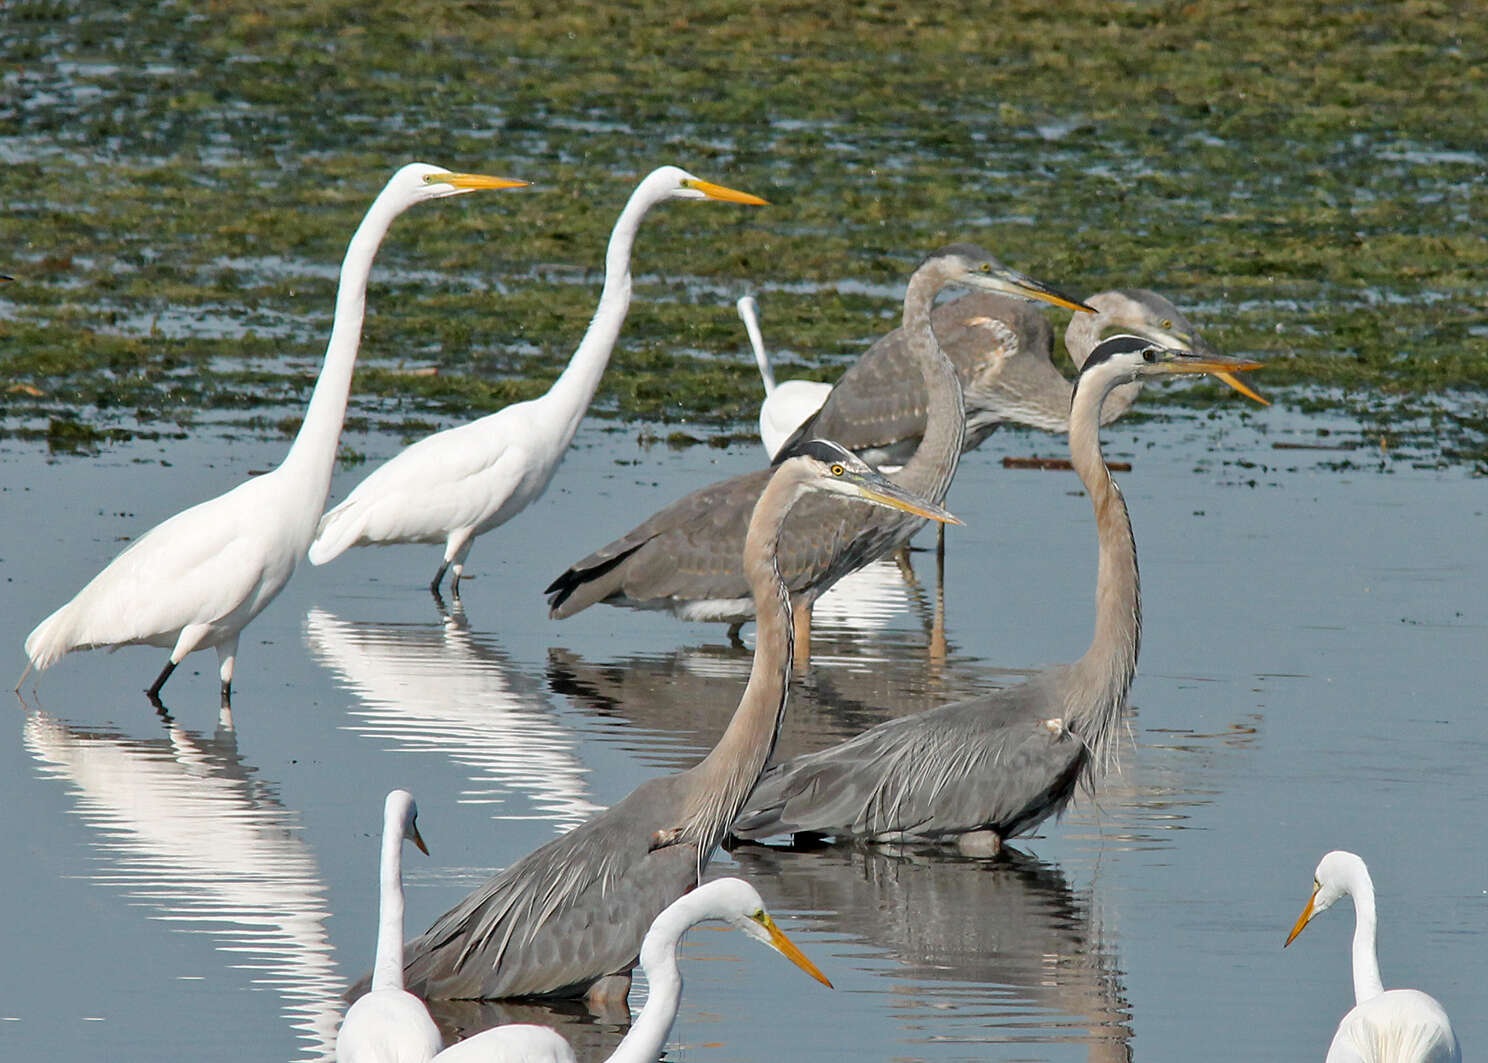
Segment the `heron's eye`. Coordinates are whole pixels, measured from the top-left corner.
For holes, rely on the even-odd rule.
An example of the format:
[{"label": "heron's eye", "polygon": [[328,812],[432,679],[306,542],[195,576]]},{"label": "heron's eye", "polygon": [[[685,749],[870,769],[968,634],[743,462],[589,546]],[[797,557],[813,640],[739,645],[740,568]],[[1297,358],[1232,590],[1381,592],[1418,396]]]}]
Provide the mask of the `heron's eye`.
[{"label": "heron's eye", "polygon": [[984,263],[979,266],[981,273],[991,273],[991,267],[990,263]]},{"label": "heron's eye", "polygon": [[1152,348],[1148,348],[1143,351],[1144,362],[1153,363],[1156,359],[1156,351]]},{"label": "heron's eye", "polygon": [[1172,323],[1170,319],[1164,319],[1161,324],[1161,327],[1166,330],[1172,328]]},{"label": "heron's eye", "polygon": [[830,469],[832,476],[842,476],[845,472],[844,466],[840,464],[833,464]]}]

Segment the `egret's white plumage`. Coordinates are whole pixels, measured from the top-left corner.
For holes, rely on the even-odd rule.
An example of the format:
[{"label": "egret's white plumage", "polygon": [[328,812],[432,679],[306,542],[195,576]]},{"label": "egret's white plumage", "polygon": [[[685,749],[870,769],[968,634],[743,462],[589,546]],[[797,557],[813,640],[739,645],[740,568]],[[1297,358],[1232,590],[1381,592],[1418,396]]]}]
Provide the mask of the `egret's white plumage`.
[{"label": "egret's white plumage", "polygon": [[385,799],[380,865],[379,924],[371,989],[352,1004],[343,1021],[336,1042],[337,1063],[428,1063],[443,1046],[442,1037],[422,1001],[403,988],[402,960],[404,900],[401,878],[403,841],[410,840],[427,854],[427,850],[418,830],[416,804],[407,790],[392,790]]},{"label": "egret's white plumage", "polygon": [[819,409],[832,389],[832,385],[824,382],[799,379],[776,383],[768,355],[764,346],[754,297],[747,295],[738,299],[736,305],[747,332],[766,394],[759,413],[759,429],[762,442],[772,461],[783,445],[803,422]]},{"label": "egret's white plumage", "polygon": [[1327,1063],[1461,1063],[1461,1049],[1444,1008],[1430,995],[1415,989],[1384,990],[1377,959],[1376,942],[1377,922],[1373,884],[1364,861],[1352,852],[1336,851],[1326,854],[1316,869],[1314,891],[1286,942],[1288,946],[1316,914],[1330,907],[1343,896],[1352,896],[1357,919],[1352,946],[1353,976],[1356,1004],[1341,1020],[1327,1053]]},{"label": "egret's white plumage", "polygon": [[541,398],[513,404],[475,422],[426,436],[372,472],[344,500],[323,516],[308,555],[314,565],[326,564],[353,546],[401,543],[445,543],[444,557],[431,586],[436,592],[447,568],[453,566],[452,591],[457,597],[465,561],[475,537],[507,522],[542,495],[551,481],[596,390],[628,310],[631,293],[630,256],[639,225],[650,208],[667,199],[709,199],[762,205],[765,200],[701,180],[678,167],[664,166],[650,173],[634,190],[613,229],[606,254],[604,287],[587,332],[562,375]]},{"label": "egret's white plumage", "polygon": [[167,519],[137,539],[67,603],[39,624],[24,642],[29,663],[16,689],[32,668],[42,671],[73,650],[141,644],[171,648],[169,661],[149,691],[153,699],[178,662],[195,649],[217,648],[223,701],[228,701],[240,631],[283,589],[312,538],[326,498],[364,319],[366,286],[377,248],[395,217],[416,203],[484,188],[515,187],[526,182],[451,172],[435,166],[411,163],[394,174],[369,208],[351,240],[341,267],[333,325],[324,362],[301,427],[284,461],[274,470]]}]

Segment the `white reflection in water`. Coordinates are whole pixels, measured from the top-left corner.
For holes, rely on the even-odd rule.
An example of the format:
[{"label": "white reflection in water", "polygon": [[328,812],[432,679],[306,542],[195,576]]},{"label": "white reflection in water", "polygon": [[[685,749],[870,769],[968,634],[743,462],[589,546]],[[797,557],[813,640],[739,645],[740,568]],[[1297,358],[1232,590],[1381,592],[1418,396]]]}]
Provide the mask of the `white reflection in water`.
[{"label": "white reflection in water", "polygon": [[307,1058],[326,1058],[333,1050],[344,984],[335,969],[324,925],[328,913],[317,864],[302,837],[297,815],[284,808],[239,756],[233,730],[221,727],[211,739],[191,732],[166,719],[164,736],[142,740],[103,730],[82,730],[39,711],[28,711],[23,740],[43,776],[64,780],[75,788],[78,815],[96,832],[95,845],[104,857],[92,877],[101,884],[115,886],[182,930],[209,933],[220,951],[235,955],[229,966],[251,972],[252,982],[281,994],[286,1015],[307,1044]]},{"label": "white reflection in water", "polygon": [[604,808],[588,800],[588,770],[575,754],[576,740],[543,705],[541,680],[525,675],[491,638],[472,635],[460,614],[446,614],[442,624],[351,623],[319,608],[306,613],[305,634],[311,654],[363,703],[349,711],[355,722],[348,728],[363,736],[387,741],[396,750],[440,753],[478,773],[475,784],[462,792],[460,801],[472,804],[503,804],[516,792],[531,801],[534,813],[504,812],[497,819],[549,818],[560,834]]}]

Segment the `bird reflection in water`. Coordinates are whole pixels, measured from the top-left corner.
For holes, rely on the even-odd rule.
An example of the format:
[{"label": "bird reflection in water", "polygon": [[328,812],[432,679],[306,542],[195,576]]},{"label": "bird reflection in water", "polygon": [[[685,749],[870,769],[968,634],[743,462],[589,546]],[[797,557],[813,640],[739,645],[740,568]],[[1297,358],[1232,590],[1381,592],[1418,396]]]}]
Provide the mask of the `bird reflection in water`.
[{"label": "bird reflection in water", "polygon": [[63,780],[74,790],[79,817],[92,829],[92,843],[101,857],[92,876],[185,931],[206,933],[235,969],[249,971],[252,984],[272,989],[284,999],[283,1011],[303,1042],[306,1059],[329,1058],[342,1009],[343,981],[335,967],[324,924],[328,914],[322,879],[296,814],[283,807],[272,788],[239,756],[235,732],[222,726],[210,737],[185,730],[162,711],[163,736],[137,739],[114,731],[78,728],[38,710],[27,710],[22,737],[42,776]]},{"label": "bird reflection in water", "polygon": [[361,701],[348,728],[370,738],[391,742],[397,750],[441,753],[475,772],[473,785],[460,796],[463,803],[505,805],[518,793],[531,803],[531,811],[505,811],[497,818],[541,818],[551,820],[560,834],[603,808],[589,801],[587,771],[575,752],[576,738],[546,709],[541,679],[524,673],[492,638],[472,634],[461,612],[444,612],[439,624],[352,623],[320,609],[311,609],[305,619],[306,638],[312,657],[330,670]]},{"label": "bird reflection in water", "polygon": [[[862,967],[890,981],[895,1013],[909,1044],[920,1038],[975,1043],[1085,1043],[1091,1063],[1127,1063],[1131,1058],[1132,1018],[1116,950],[1102,924],[1098,907],[1088,891],[1072,889],[1060,868],[1009,847],[995,860],[973,860],[942,851],[880,846],[782,850],[747,843],[732,850],[742,876],[758,884],[772,908],[791,912],[812,931],[833,936],[837,969],[863,954],[853,946],[863,944],[890,963]],[[933,1013],[933,1026],[920,1025]]]}]

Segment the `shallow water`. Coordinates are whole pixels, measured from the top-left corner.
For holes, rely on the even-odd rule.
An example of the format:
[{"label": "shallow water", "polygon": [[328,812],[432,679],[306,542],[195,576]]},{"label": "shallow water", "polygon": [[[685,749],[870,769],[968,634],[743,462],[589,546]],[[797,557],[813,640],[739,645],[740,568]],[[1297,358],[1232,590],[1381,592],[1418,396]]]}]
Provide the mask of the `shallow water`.
[{"label": "shallow water", "polygon": [[[687,992],[668,1058],[1078,1059],[1319,1058],[1349,999],[1347,910],[1327,914],[1284,954],[1280,947],[1326,848],[1355,848],[1372,864],[1381,903],[1385,982],[1424,987],[1444,1002],[1470,1055],[1488,1040],[1482,1002],[1488,889],[1478,825],[1485,802],[1485,482],[1381,455],[1296,448],[1359,433],[1341,419],[1235,408],[1107,429],[1107,457],[1133,463],[1122,476],[1141,552],[1146,629],[1122,771],[1009,860],[989,863],[900,850],[742,851],[711,866],[754,879],[782,924],[838,985],[821,989],[733,933],[694,932],[684,959]],[[356,552],[323,569],[305,568],[243,638],[231,730],[218,721],[214,657],[195,655],[167,686],[170,719],[157,718],[142,696],[164,653],[143,648],[64,659],[15,712],[0,783],[13,831],[3,890],[13,913],[0,934],[0,1054],[7,1058],[321,1058],[332,1042],[342,988],[371,962],[381,795],[395,784],[414,790],[432,855],[407,858],[409,932],[419,931],[487,875],[653,774],[692,762],[717,736],[739,694],[749,658],[716,628],[605,608],[549,622],[539,591],[556,571],[686,489],[756,464],[755,449],[645,448],[637,432],[589,423],[547,498],[475,548],[462,616],[439,610],[424,587],[438,559],[433,547]],[[876,571],[865,623],[824,606],[811,671],[795,690],[781,749],[811,749],[890,715],[985,690],[1082,651],[1089,632],[1094,561],[1092,517],[1071,473],[1004,470],[1002,457],[1060,452],[1052,437],[1005,431],[964,462],[949,502],[968,527],[951,532],[940,625],[932,554],[915,553],[916,587]],[[95,457],[54,459],[13,442],[0,455],[0,574],[8,593],[0,633],[18,675],[25,632],[121,548],[122,539],[276,461],[283,446],[215,427],[180,441],[133,441]],[[566,1032],[601,1057],[621,1028],[569,1018]],[[375,460],[395,452],[400,440],[375,434],[348,440]],[[365,472],[338,472],[338,498]],[[457,1026],[491,1019],[466,1013],[443,1016]]]}]

